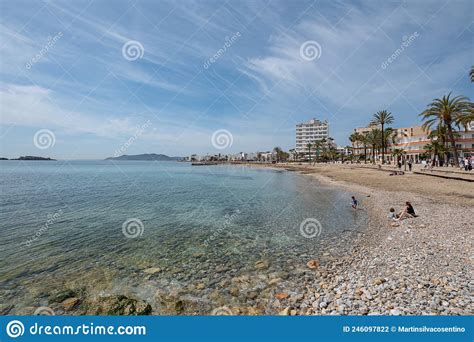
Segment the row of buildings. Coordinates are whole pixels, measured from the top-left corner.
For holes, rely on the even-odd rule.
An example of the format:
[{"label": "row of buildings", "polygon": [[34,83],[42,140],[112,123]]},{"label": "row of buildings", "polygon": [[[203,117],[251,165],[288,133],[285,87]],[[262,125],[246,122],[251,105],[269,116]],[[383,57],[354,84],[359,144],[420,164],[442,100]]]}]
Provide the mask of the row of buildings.
[{"label": "row of buildings", "polygon": [[[363,155],[365,152],[369,157],[373,154],[369,147],[365,148],[359,144],[353,144],[352,149],[345,147],[336,147],[335,143],[330,137],[329,124],[327,120],[324,121],[313,118],[306,122],[302,123],[296,125],[296,151],[301,157],[309,157],[308,143],[312,144],[317,141],[325,141],[332,145],[340,155]],[[394,143],[388,146],[386,157],[389,161],[393,161],[392,150],[396,149],[400,149],[404,151],[407,158],[419,162],[421,158],[427,153],[425,146],[431,142],[428,136],[430,134],[419,125],[416,126],[397,128],[394,129]],[[460,131],[456,132],[456,145],[459,151],[461,157],[474,156],[474,122],[472,122],[466,131]],[[357,133],[366,134],[376,127],[370,127],[355,128],[353,132]],[[312,158],[317,151],[311,151]],[[380,158],[378,151],[376,151],[376,158]]]},{"label": "row of buildings", "polygon": [[[388,146],[385,158],[390,161],[393,161],[393,157],[391,151],[394,149],[400,149],[404,151],[407,158],[417,162],[421,160],[427,152],[426,147],[431,141],[428,137],[430,132],[425,130],[419,125],[415,126],[398,128],[394,128],[394,135],[395,139],[394,143]],[[472,122],[466,131],[460,131],[456,132],[456,139],[455,143],[461,157],[474,156],[474,122]],[[373,154],[370,148],[365,149],[361,144],[353,143],[353,154],[361,156],[365,151],[369,157]],[[376,127],[369,127],[355,128],[354,133],[366,134]],[[376,159],[381,156],[376,155]]]},{"label": "row of buildings", "polygon": [[[312,119],[307,122],[296,125],[296,144],[295,149],[290,150],[289,160],[302,159],[307,159],[309,156],[307,145],[309,141],[312,145],[316,141],[321,141],[325,140],[327,145],[331,145],[335,149],[337,148],[338,152],[347,154],[349,152],[347,148],[337,147],[332,138],[329,135],[329,122],[315,119]],[[190,161],[202,162],[203,161],[256,161],[269,162],[276,161],[277,157],[275,151],[261,151],[248,153],[242,152],[224,155],[222,154],[198,156],[194,154],[184,159]],[[312,158],[316,155],[316,151],[312,150],[311,154]]]},{"label": "row of buildings", "polygon": [[229,154],[200,155],[194,154],[184,158],[185,161],[196,162],[207,162],[214,161],[229,162],[246,161],[253,162],[251,161],[271,162],[277,160],[275,151],[263,151],[261,152],[252,152],[248,153],[244,152]]},{"label": "row of buildings", "polygon": [[[313,118],[306,122],[300,123],[296,125],[295,136],[295,149],[290,150],[290,160],[298,159],[303,160],[316,157],[317,152],[314,147],[316,141],[324,141],[326,146],[330,147],[340,155],[350,155],[361,156],[365,153],[369,159],[373,156],[370,146],[365,147],[356,142],[352,144],[352,148],[344,147],[338,147],[330,136],[329,124],[327,120],[320,120]],[[390,161],[395,160],[391,153],[395,149],[400,149],[404,151],[407,158],[412,160],[418,162],[425,156],[427,151],[425,147],[431,142],[428,136],[430,134],[419,125],[410,127],[394,128],[394,143],[388,146],[385,158]],[[200,156],[196,155],[191,155],[185,159],[189,161],[254,161],[271,162],[277,160],[275,151],[262,151],[249,153],[241,152],[233,154],[221,155],[222,154]],[[474,156],[474,122],[472,122],[466,131],[462,131],[456,132],[456,145],[459,151],[461,157]],[[354,133],[366,134],[375,128],[374,126],[355,128]],[[375,151],[376,160],[380,158],[379,151]],[[314,146],[310,149],[308,149],[308,143]]]}]

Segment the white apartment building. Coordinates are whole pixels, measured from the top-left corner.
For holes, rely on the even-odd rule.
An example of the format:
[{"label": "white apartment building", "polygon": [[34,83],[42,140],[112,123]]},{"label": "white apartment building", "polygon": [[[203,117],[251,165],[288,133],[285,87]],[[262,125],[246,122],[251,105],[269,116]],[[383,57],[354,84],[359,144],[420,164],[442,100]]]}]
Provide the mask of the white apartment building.
[{"label": "white apartment building", "polygon": [[329,125],[327,121],[328,120],[322,121],[313,118],[307,122],[298,124],[296,126],[296,151],[299,153],[304,153],[309,151],[306,146],[308,143],[312,143],[316,141],[329,138]]},{"label": "white apartment building", "polygon": [[339,154],[347,156],[352,154],[352,151],[347,147],[341,146],[337,146],[336,150]]}]

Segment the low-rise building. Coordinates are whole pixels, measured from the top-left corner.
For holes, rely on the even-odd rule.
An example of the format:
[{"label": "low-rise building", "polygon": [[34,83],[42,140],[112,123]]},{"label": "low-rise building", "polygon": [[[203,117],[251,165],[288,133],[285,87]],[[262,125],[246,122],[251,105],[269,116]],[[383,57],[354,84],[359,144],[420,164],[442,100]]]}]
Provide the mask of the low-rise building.
[{"label": "low-rise building", "polygon": [[[392,151],[395,149],[402,149],[405,153],[406,157],[415,161],[416,162],[420,161],[422,155],[427,152],[425,146],[429,144],[431,141],[428,137],[430,132],[423,129],[422,125],[417,125],[417,126],[394,128],[394,143],[387,145],[386,160],[393,161]],[[474,156],[474,122],[468,125],[467,131],[462,130],[455,132],[456,138],[455,142],[459,152],[460,157]],[[355,142],[353,146],[354,155],[358,155],[360,156],[364,154],[364,148],[363,144]],[[375,128],[375,126],[360,128],[353,129],[357,133],[366,134]],[[373,154],[370,145],[365,148],[368,158],[371,158]],[[380,159],[381,156],[378,150],[375,154],[376,159]]]},{"label": "low-rise building", "polygon": [[352,154],[352,150],[346,146],[347,147],[339,146],[336,149],[338,154],[340,154],[346,156],[350,155]]}]

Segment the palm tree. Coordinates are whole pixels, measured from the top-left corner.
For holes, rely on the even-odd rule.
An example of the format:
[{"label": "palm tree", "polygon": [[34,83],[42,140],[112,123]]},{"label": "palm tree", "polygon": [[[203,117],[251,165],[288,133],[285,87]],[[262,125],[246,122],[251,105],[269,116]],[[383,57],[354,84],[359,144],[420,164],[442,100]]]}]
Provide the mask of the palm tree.
[{"label": "palm tree", "polygon": [[394,156],[397,160],[397,164],[400,161],[403,156],[404,156],[405,152],[404,150],[399,148],[395,148],[395,150],[394,148],[392,152],[393,158]]},{"label": "palm tree", "polygon": [[433,102],[428,105],[428,109],[419,114],[424,122],[422,126],[426,131],[436,124],[444,126],[446,130],[446,135],[451,145],[454,155],[454,160],[457,164],[459,156],[455,141],[455,137],[453,127],[457,127],[467,125],[466,120],[467,118],[472,117],[472,105],[467,97],[462,96],[458,96],[451,98],[451,92],[447,95],[440,99],[438,98],[433,100]]},{"label": "palm tree", "polygon": [[275,147],[273,150],[273,151],[276,155],[276,159],[277,159],[276,161],[277,163],[281,161],[280,160],[282,155],[282,149],[279,147]]},{"label": "palm tree", "polygon": [[385,110],[383,110],[378,112],[373,115],[373,119],[370,123],[370,125],[376,126],[380,126],[381,128],[382,154],[382,162],[384,165],[385,161],[385,158],[384,158],[386,150],[385,147],[384,127],[394,122],[394,118],[391,113]]},{"label": "palm tree", "polygon": [[321,156],[323,161],[326,162],[327,156],[328,144],[326,138],[324,138],[319,141],[319,146],[321,150]]},{"label": "palm tree", "polygon": [[366,134],[359,134],[359,143],[360,141],[363,146],[364,150],[364,164],[368,163],[367,162],[367,152],[368,142]]},{"label": "palm tree", "polygon": [[357,132],[353,132],[349,137],[350,142],[352,143],[352,147],[358,150],[358,142],[359,144],[361,134]]},{"label": "palm tree", "polygon": [[375,164],[375,153],[378,146],[380,142],[380,138],[381,132],[377,127],[366,134],[366,139],[367,145],[371,147],[372,153],[372,163]]},{"label": "palm tree", "polygon": [[295,149],[290,149],[289,152],[291,156],[292,156],[294,161],[296,161],[296,155],[297,153]]},{"label": "palm tree", "polygon": [[439,155],[441,154],[445,154],[445,147],[441,142],[436,139],[434,139],[428,144],[424,146],[424,148],[427,152],[431,154],[432,166],[435,166],[436,156],[439,160]]},{"label": "palm tree", "polygon": [[311,151],[312,145],[309,141],[306,146],[308,150],[309,160],[310,164],[311,162]]},{"label": "palm tree", "polygon": [[435,129],[428,133],[428,137],[430,140],[432,142],[437,140],[444,148],[443,149],[443,164],[447,164],[448,162],[448,157],[447,138],[446,140],[447,135],[447,131],[445,126],[441,123],[439,123],[436,127]]},{"label": "palm tree", "polygon": [[322,142],[320,140],[316,140],[312,145],[314,149],[316,157],[313,164],[314,166],[319,157],[321,146],[322,148]]},{"label": "palm tree", "polygon": [[386,128],[384,134],[383,132],[384,138],[384,145],[386,149],[386,150],[391,146],[395,145],[396,141],[396,132],[391,128]]}]

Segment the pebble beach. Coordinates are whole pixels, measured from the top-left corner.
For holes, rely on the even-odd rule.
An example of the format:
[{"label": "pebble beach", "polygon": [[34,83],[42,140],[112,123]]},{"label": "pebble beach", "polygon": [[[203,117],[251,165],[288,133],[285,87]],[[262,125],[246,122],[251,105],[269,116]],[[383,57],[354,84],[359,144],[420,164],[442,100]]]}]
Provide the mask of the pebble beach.
[{"label": "pebble beach", "polygon": [[[314,275],[310,276],[297,294],[289,297],[287,302],[279,304],[286,307],[279,314],[302,315],[470,315],[474,313],[473,295],[474,291],[473,270],[474,255],[473,250],[474,226],[472,222],[472,199],[468,198],[472,185],[450,180],[424,179],[409,179],[426,189],[425,194],[430,193],[430,198],[410,191],[397,191],[393,184],[407,179],[390,177],[385,173],[363,170],[365,177],[372,178],[380,185],[376,188],[358,184],[364,182],[357,171],[332,165],[323,167],[289,169],[295,171],[301,171],[323,182],[362,194],[363,198],[359,198],[362,208],[369,211],[371,219],[365,232],[359,235],[350,254],[314,269]],[[407,199],[414,205],[419,217],[400,221],[392,225],[387,216],[389,208],[394,207],[398,212]],[[400,177],[414,177],[409,174]]]}]

